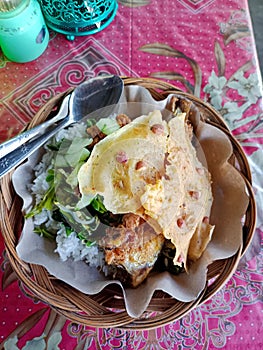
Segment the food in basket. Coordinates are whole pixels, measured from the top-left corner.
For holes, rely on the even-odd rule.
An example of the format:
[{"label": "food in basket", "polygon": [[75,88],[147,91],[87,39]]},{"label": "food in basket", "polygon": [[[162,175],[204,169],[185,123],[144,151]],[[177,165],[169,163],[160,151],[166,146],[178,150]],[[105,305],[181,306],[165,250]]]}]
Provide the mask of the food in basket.
[{"label": "food in basket", "polygon": [[36,166],[36,178],[30,190],[36,195],[36,205],[25,217],[33,217],[36,232],[44,236],[56,239],[58,252],[63,260],[70,258],[77,260],[81,259],[93,266],[100,266],[102,271],[110,277],[121,280],[125,285],[137,287],[157,265],[159,269],[179,272],[198,259],[202,254],[211,238],[213,227],[208,223],[212,202],[211,180],[209,172],[197,158],[195,149],[191,142],[192,128],[187,119],[187,114],[177,110],[168,122],[163,119],[160,111],[155,110],[149,114],[138,117],[132,121],[126,115],[104,118],[86,128],[82,123],[63,131],[47,146],[42,161]]}]

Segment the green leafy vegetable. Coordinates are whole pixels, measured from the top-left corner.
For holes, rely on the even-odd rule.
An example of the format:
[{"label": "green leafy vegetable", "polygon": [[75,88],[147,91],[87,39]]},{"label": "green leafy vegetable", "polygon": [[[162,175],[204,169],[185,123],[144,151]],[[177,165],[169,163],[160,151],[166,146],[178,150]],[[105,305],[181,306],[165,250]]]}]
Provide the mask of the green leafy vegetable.
[{"label": "green leafy vegetable", "polygon": [[34,207],[30,212],[25,215],[26,219],[30,218],[42,212],[43,208],[51,211],[53,210],[55,194],[54,172],[52,169],[48,170],[48,174],[46,178],[46,180],[49,184],[49,188],[48,189],[44,195],[41,201],[36,205]]},{"label": "green leafy vegetable", "polygon": [[106,135],[108,135],[114,132],[120,128],[120,126],[117,122],[115,118],[111,118],[107,117],[109,118],[101,118],[96,124],[96,125],[101,131],[102,132]]},{"label": "green leafy vegetable", "polygon": [[92,141],[90,138],[86,139],[80,138],[75,138],[72,142],[68,149],[67,149],[65,154],[65,158],[69,166],[73,167],[77,166],[79,162],[87,159],[90,153],[85,147],[89,145]]},{"label": "green leafy vegetable", "polygon": [[[103,203],[103,199],[99,197],[80,195],[78,188],[78,173],[80,168],[90,156],[90,151],[86,148],[92,143],[93,139],[85,135],[80,137],[76,137],[72,139],[65,137],[61,140],[57,142],[54,137],[51,142],[47,145],[47,152],[52,154],[51,168],[47,173],[46,180],[48,184],[48,188],[36,205],[25,216],[26,219],[31,218],[45,210],[51,212],[52,219],[64,226],[66,234],[68,236],[74,231],[81,240],[88,246],[95,244],[90,238],[91,234],[95,231],[100,223],[99,216],[105,217],[108,221],[112,220]],[[96,123],[97,127],[105,134],[109,134],[120,128],[115,118],[103,118],[97,122],[94,120],[89,120],[87,124],[92,126]],[[54,239],[55,235],[44,224],[35,228],[35,232],[40,235],[49,239]]]},{"label": "green leafy vegetable", "polygon": [[78,185],[78,173],[81,166],[85,163],[84,161],[80,161],[75,167],[72,171],[68,176],[66,180],[66,182],[70,185],[72,189],[76,188]]},{"label": "green leafy vegetable", "polygon": [[83,232],[79,232],[77,235],[78,238],[88,247],[90,247],[96,244],[96,241],[95,240],[93,241],[89,239],[91,238],[87,237],[86,231],[81,231]]},{"label": "green leafy vegetable", "polygon": [[85,160],[89,157],[90,153],[86,147],[87,146],[92,142],[92,139],[88,138],[84,138],[78,137],[71,141],[66,139],[62,142],[58,152],[57,153],[55,161],[55,166],[64,168],[67,167],[76,167],[80,161],[84,161]]},{"label": "green leafy vegetable", "polygon": [[52,151],[59,151],[61,145],[63,141],[63,139],[57,142],[55,141],[52,141],[55,143],[51,143],[47,145],[47,148]]},{"label": "green leafy vegetable", "polygon": [[56,235],[53,233],[47,230],[46,227],[41,225],[41,226],[36,227],[34,228],[34,232],[41,236],[53,241],[54,240],[55,240]]},{"label": "green leafy vegetable", "polygon": [[92,200],[91,204],[93,208],[97,211],[102,214],[107,212],[107,210],[104,205],[101,197],[98,196]]},{"label": "green leafy vegetable", "polygon": [[92,194],[92,196],[90,195],[82,195],[81,198],[77,204],[75,208],[76,210],[80,210],[86,207],[91,204],[92,201],[94,197]]}]

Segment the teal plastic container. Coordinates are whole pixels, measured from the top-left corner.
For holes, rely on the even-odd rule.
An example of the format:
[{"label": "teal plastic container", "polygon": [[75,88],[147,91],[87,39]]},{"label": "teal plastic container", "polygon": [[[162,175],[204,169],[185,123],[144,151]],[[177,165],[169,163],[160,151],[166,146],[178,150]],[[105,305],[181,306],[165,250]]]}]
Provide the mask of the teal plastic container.
[{"label": "teal plastic container", "polygon": [[32,61],[40,56],[46,50],[49,40],[49,33],[44,20],[39,3],[35,0],[22,0],[16,8],[12,10],[4,12],[0,12],[0,46],[4,54],[9,60],[20,63]]}]

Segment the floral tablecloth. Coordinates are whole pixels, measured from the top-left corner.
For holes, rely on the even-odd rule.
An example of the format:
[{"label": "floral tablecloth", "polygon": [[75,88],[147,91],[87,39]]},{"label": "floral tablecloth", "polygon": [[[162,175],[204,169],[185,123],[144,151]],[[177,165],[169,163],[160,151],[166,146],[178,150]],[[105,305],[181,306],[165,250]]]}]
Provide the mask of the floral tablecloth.
[{"label": "floral tablecloth", "polygon": [[167,81],[210,102],[220,112],[247,154],[252,170],[254,188],[258,209],[256,229],[252,244],[241,261],[234,275],[224,287],[210,300],[193,310],[185,317],[168,325],[149,331],[131,331],[115,329],[97,329],[73,323],[56,313],[39,300],[30,298],[23,286],[17,279],[5,254],[4,242],[0,235],[0,275],[1,279],[0,294],[0,349],[38,349],[170,349],[262,349],[263,291],[262,259],[263,203],[263,131],[262,86],[247,0],[120,0],[117,14],[113,22],[105,29],[94,35],[79,37],[70,42],[63,35],[50,31],[50,41],[47,49],[41,57],[31,63],[19,64],[8,61],[4,56],[0,55],[0,143],[18,133],[31,119],[39,108],[55,95],[92,77],[105,73],[111,73],[124,76],[156,77]]}]

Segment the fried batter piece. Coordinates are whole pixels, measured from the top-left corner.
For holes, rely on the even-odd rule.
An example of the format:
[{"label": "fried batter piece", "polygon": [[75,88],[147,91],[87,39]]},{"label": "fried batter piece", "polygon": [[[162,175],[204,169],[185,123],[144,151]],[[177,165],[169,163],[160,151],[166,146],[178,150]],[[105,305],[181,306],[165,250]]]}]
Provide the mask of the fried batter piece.
[{"label": "fried batter piece", "polygon": [[[175,270],[184,270],[188,272],[190,265],[200,257],[211,239],[214,227],[208,223],[213,199],[210,173],[198,158],[194,144],[195,121],[199,120],[199,113],[189,101],[182,101],[176,97],[170,101],[172,110],[176,115],[168,121],[164,120],[160,111],[156,110],[146,115],[142,115],[130,123],[126,115],[119,115],[118,123],[122,127],[113,134],[109,135],[95,146],[87,162],[83,165],[78,174],[81,195],[100,195],[107,210],[115,215],[123,215],[121,225],[108,228],[105,236],[99,243],[105,254],[105,259],[110,276],[121,281],[126,285],[136,287],[146,278],[154,266],[166,238],[174,247],[173,266]],[[192,117],[190,122],[188,115]]]},{"label": "fried batter piece", "polygon": [[121,126],[119,127],[122,127],[130,123],[131,121],[131,119],[125,114],[119,114],[120,115],[117,115],[116,119],[117,123]]},{"label": "fried batter piece", "polygon": [[[98,142],[107,136],[107,135],[102,132],[96,125],[92,125],[86,129],[86,133],[93,139],[92,143],[86,147],[91,150]],[[120,114],[116,116],[116,120],[120,127],[122,127],[130,123],[131,121],[131,119],[125,114]]]},{"label": "fried batter piece", "polygon": [[89,146],[88,144],[88,149],[92,149],[94,146],[96,144],[105,137],[107,136],[102,132],[101,131],[96,125],[91,125],[93,126],[88,127],[86,131],[89,136],[94,140],[92,142]]}]

